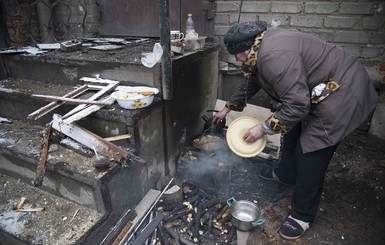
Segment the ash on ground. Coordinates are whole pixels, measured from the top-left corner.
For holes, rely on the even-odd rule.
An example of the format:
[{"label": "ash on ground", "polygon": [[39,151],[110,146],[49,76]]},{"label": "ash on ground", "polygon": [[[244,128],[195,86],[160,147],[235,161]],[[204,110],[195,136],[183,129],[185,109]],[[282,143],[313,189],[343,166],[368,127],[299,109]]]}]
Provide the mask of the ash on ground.
[{"label": "ash on ground", "polygon": [[[309,229],[301,238],[294,241],[287,241],[280,237],[277,232],[273,237],[265,235],[259,228],[250,233],[247,245],[260,244],[342,244],[385,244],[385,234],[382,229],[385,225],[385,149],[383,141],[375,139],[367,134],[367,130],[363,128],[358,128],[341,142],[329,166],[325,179],[323,193],[316,218]],[[240,158],[228,150],[214,151],[199,150],[193,147],[187,147],[179,162],[177,176],[183,180],[188,180],[197,185],[209,194],[223,200],[233,197],[239,200],[243,199],[253,201],[262,209],[292,194],[294,190],[283,187],[276,183],[262,180],[258,176],[258,172],[265,167],[274,167],[278,165],[278,160],[266,160],[258,157],[252,158]]]}]

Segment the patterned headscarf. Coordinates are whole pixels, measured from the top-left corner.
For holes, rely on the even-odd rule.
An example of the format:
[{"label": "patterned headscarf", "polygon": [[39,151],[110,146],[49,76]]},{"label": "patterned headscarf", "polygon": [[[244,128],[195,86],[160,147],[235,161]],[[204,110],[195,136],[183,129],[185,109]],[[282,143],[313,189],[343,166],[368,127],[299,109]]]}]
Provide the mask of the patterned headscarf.
[{"label": "patterned headscarf", "polygon": [[226,46],[229,53],[231,54],[235,54],[243,52],[251,48],[255,41],[256,36],[263,32],[267,29],[267,23],[263,21],[258,21],[254,22],[245,22],[237,23],[230,27],[230,28],[227,32],[224,37],[224,42]]}]

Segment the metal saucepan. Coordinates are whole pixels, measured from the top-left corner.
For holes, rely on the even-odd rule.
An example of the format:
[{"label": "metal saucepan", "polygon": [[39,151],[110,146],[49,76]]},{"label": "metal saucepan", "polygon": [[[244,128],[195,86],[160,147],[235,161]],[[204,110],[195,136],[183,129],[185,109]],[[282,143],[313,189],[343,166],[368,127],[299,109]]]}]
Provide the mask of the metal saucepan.
[{"label": "metal saucepan", "polygon": [[227,199],[227,204],[229,205],[232,218],[231,220],[233,225],[240,231],[249,231],[253,229],[259,225],[265,224],[265,219],[260,218],[260,211],[255,203],[245,200],[241,200],[237,201],[234,197]]},{"label": "metal saucepan", "polygon": [[[215,123],[217,124],[213,124],[212,119],[213,121],[213,116],[209,117],[205,115],[202,116],[202,117],[205,122],[203,129],[203,135],[212,135],[223,136],[224,130],[226,127],[226,119],[225,117],[222,121]],[[205,112],[218,112],[218,110],[208,110]]]}]

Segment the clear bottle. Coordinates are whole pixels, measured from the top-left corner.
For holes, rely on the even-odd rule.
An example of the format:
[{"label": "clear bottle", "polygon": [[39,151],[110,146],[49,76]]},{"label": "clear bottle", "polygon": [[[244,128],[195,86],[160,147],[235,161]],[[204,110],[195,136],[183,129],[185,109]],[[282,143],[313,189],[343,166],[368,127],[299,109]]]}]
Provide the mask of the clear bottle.
[{"label": "clear bottle", "polygon": [[188,17],[186,21],[186,35],[184,36],[188,36],[190,32],[193,32],[194,30],[194,22],[192,18],[192,14],[190,13],[188,13]]}]

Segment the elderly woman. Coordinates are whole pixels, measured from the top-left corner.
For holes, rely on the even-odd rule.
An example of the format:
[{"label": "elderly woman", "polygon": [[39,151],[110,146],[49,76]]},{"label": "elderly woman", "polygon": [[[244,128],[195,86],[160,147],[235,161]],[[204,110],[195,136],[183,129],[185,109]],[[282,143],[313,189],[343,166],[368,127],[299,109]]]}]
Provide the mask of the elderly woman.
[{"label": "elderly woman", "polygon": [[268,28],[264,21],[238,23],[232,26],[225,35],[224,42],[229,53],[234,55],[237,61],[243,62],[242,69],[246,81],[233,94],[225,107],[214,116],[213,120],[214,124],[225,118],[231,110],[242,111],[248,99],[257,93],[261,88],[280,104],[280,108],[261,124],[253,126],[243,137],[246,142],[254,142],[266,134],[270,135],[279,133],[283,134],[282,151],[278,167],[274,169],[262,169],[259,175],[262,179],[274,181],[287,186],[295,186],[290,213],[285,222],[281,226],[279,233],[285,239],[296,239],[304,233],[315,218],[322,191],[325,173],[339,142],[367,119],[376,106],[378,98],[377,94],[364,67],[353,57],[334,45],[309,34],[296,31],[274,28]]}]

